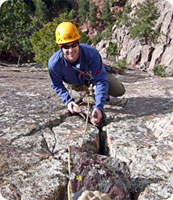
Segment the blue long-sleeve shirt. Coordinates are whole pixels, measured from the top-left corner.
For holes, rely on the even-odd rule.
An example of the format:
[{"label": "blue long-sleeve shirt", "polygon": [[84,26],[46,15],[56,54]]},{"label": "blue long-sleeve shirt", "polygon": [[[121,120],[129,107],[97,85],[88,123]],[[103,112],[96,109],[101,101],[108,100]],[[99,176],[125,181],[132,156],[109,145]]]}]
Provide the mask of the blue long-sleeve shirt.
[{"label": "blue long-sleeve shirt", "polygon": [[96,85],[96,94],[95,96],[96,104],[93,108],[98,108],[101,110],[103,110],[107,94],[108,88],[107,74],[103,64],[102,61],[101,57],[99,53],[95,48],[85,44],[80,44],[80,54],[79,58],[76,62],[72,63],[69,62],[64,58],[62,50],[60,49],[51,56],[49,60],[48,65],[49,73],[51,81],[51,87],[55,90],[57,94],[66,105],[71,101],[73,100],[69,94],[68,90],[64,87],[63,81],[69,84],[81,85],[84,84],[85,80],[85,75],[81,75],[79,71],[75,70],[73,67],[77,68],[81,71],[86,72],[91,71],[91,72],[93,79],[93,84]]}]

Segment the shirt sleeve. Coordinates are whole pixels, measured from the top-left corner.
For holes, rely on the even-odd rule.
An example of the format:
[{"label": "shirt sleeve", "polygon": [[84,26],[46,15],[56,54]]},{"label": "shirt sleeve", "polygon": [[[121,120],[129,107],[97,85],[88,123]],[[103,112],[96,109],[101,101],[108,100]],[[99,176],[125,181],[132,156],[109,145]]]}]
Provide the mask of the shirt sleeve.
[{"label": "shirt sleeve", "polygon": [[101,56],[100,56],[99,52],[96,51],[96,53],[94,57],[93,56],[93,61],[91,65],[92,65],[92,74],[94,81],[94,85],[96,85],[96,93],[95,97],[96,103],[94,107],[92,108],[98,108],[103,111],[105,102],[106,100],[108,90],[108,86],[107,73],[104,66],[102,62]]},{"label": "shirt sleeve", "polygon": [[61,66],[58,66],[58,64],[56,61],[55,65],[51,58],[49,61],[48,66],[49,73],[51,82],[51,86],[60,98],[65,104],[66,105],[71,101],[73,100],[69,94],[68,90],[66,88],[63,83],[62,79]]}]

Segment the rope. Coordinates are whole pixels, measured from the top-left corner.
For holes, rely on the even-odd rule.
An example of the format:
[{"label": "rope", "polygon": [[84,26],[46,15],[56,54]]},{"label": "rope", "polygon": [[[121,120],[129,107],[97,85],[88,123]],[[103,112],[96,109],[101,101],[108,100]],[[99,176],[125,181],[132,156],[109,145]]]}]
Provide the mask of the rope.
[{"label": "rope", "polygon": [[[85,128],[82,138],[82,142],[80,147],[82,147],[84,143],[84,139],[86,135],[88,126],[89,111],[90,98],[88,94],[87,110],[87,115],[86,119]],[[70,147],[68,147],[68,164],[69,178],[71,174],[71,170],[70,157]],[[71,193],[70,180],[69,180],[67,188],[68,198],[68,200],[71,200]]]},{"label": "rope", "polygon": [[86,120],[84,133],[82,138],[82,142],[80,147],[82,147],[84,143],[84,139],[86,135],[88,126],[89,110],[89,107],[90,99],[88,94],[87,108],[87,115]]},{"label": "rope", "polygon": [[[87,97],[88,95],[87,101],[88,99],[87,104],[87,114],[86,119],[85,128],[82,138],[82,142],[80,146],[82,149],[84,142],[84,141],[87,131],[88,127],[88,123],[89,113],[90,103],[89,90],[86,91],[85,89],[86,93],[87,91]],[[68,147],[68,166],[69,176],[70,178],[71,173],[71,169],[70,158],[70,147]],[[70,180],[69,178],[68,186],[67,185],[68,200],[71,200],[71,189],[70,184]],[[89,77],[89,83],[92,79],[92,77],[90,73],[83,72],[76,68],[75,69],[72,65],[73,68],[83,74],[87,74]]]},{"label": "rope", "polygon": [[[70,157],[70,147],[68,147],[68,165],[69,177],[71,174],[71,170]],[[67,186],[68,200],[71,200],[71,189],[70,184],[70,180],[69,178],[68,186]]]}]

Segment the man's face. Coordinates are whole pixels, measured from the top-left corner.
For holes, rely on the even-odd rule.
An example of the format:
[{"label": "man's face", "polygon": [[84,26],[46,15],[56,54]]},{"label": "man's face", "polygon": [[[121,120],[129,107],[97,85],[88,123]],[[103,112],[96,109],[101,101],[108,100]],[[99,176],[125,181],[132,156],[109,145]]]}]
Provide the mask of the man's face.
[{"label": "man's face", "polygon": [[64,54],[65,59],[69,61],[71,63],[75,62],[79,57],[79,42],[77,41],[74,42],[62,45],[61,47]]}]

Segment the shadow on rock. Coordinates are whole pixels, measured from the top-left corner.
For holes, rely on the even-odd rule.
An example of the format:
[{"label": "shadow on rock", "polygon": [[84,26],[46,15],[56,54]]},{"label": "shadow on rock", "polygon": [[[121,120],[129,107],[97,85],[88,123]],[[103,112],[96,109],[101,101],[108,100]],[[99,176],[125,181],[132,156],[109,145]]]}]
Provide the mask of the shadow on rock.
[{"label": "shadow on rock", "polygon": [[[107,111],[115,113],[119,113],[126,114],[129,116],[125,116],[129,118],[134,118],[139,117],[152,115],[157,114],[165,114],[169,113],[173,111],[173,99],[171,98],[165,98],[147,97],[149,98],[143,97],[139,97],[135,98],[127,98],[127,102],[124,107],[123,104],[121,109],[119,109],[116,107],[116,103],[112,102],[110,104],[111,107],[107,109]],[[118,104],[117,106],[119,106]]]},{"label": "shadow on rock", "polygon": [[154,178],[148,179],[137,177],[139,178],[133,179],[131,179],[132,188],[131,186],[132,192],[132,198],[133,200],[137,200],[140,194],[145,191],[145,190],[150,184],[157,183],[163,180],[159,178]]}]

